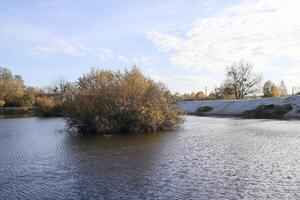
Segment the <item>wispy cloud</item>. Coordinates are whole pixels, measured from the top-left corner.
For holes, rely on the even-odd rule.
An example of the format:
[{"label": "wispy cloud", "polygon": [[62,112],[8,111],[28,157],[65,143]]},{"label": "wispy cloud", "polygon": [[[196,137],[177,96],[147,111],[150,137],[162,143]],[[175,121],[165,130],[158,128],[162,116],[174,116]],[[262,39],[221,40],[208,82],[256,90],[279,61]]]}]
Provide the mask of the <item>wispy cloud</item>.
[{"label": "wispy cloud", "polygon": [[185,44],[184,40],[175,36],[174,36],[167,34],[162,33],[155,31],[150,31],[145,35],[154,42],[160,49],[165,51],[172,50],[181,50],[184,48]]},{"label": "wispy cloud", "polygon": [[50,54],[62,54],[70,56],[77,56],[91,58],[98,58],[104,61],[110,59],[114,57],[114,53],[109,49],[105,48],[101,48],[89,46],[79,41],[74,39],[72,40],[68,40],[61,38],[54,38],[46,45],[35,45],[33,50],[37,53]]},{"label": "wispy cloud", "polygon": [[36,52],[39,51],[37,52],[41,52],[49,54],[53,54],[57,52],[57,49],[52,47],[46,47],[38,45],[35,45],[34,48]]},{"label": "wispy cloud", "polygon": [[238,5],[229,8],[218,14],[208,18],[200,19],[194,23],[190,29],[186,32],[185,37],[181,37],[174,35],[152,31],[148,32],[147,36],[157,45],[159,49],[170,52],[169,60],[174,65],[185,68],[199,70],[219,71],[234,61],[241,59],[245,59],[251,61],[261,71],[267,68],[271,69],[276,66],[273,61],[283,56],[300,62],[300,53],[299,49],[300,43],[300,38],[299,34],[300,30],[300,1],[296,0],[254,0],[252,1],[245,1]]},{"label": "wispy cloud", "polygon": [[40,53],[50,55],[60,54],[70,56],[78,57],[82,57],[90,59],[92,58],[97,59],[97,58],[103,61],[106,61],[113,58],[117,59],[123,63],[127,66],[131,66],[136,65],[140,67],[144,67],[153,66],[159,59],[155,57],[151,56],[129,56],[119,55],[111,50],[106,48],[100,48],[86,45],[77,38],[68,40],[61,38],[54,38],[46,45],[35,45],[33,53]]}]

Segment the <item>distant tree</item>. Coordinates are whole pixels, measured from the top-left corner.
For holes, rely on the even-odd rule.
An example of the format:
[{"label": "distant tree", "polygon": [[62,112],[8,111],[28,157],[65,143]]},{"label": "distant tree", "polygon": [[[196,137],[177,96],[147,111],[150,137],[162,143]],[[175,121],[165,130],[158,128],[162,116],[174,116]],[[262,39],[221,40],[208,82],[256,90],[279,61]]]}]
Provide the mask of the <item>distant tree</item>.
[{"label": "distant tree", "polygon": [[273,87],[272,94],[273,92],[273,97],[280,97],[281,96],[281,92],[278,87],[274,85]]},{"label": "distant tree", "polygon": [[13,74],[8,69],[0,67],[0,98],[6,100],[9,95],[14,91],[12,91],[13,89],[12,85],[13,79]]},{"label": "distant tree", "polygon": [[56,105],[54,99],[49,97],[37,97],[35,101],[36,101],[36,105],[41,109],[43,115],[47,116],[54,115],[53,113],[55,112]]},{"label": "distant tree", "polygon": [[220,92],[222,99],[233,99],[235,98],[235,94],[233,85],[231,83],[227,82],[226,82],[222,84],[219,89],[220,91]]},{"label": "distant tree", "polygon": [[257,93],[259,91],[259,87],[258,87],[261,82],[262,78],[261,76],[256,74],[252,72],[254,66],[242,60],[241,61],[237,63],[233,63],[227,70],[227,78],[226,82],[233,87],[234,94],[236,99],[243,99],[246,95],[253,94]]},{"label": "distant tree", "polygon": [[57,106],[62,106],[67,96],[71,93],[74,86],[74,85],[65,79],[63,78],[59,78],[61,79],[56,80],[56,82],[54,82],[53,87],[54,100],[55,100]]},{"label": "distant tree", "polygon": [[211,91],[208,96],[207,99],[212,100],[216,100],[217,99],[215,94],[214,91]]},{"label": "distant tree", "polygon": [[219,100],[224,99],[234,99],[235,97],[234,93],[234,89],[232,85],[226,81],[219,87],[217,87],[209,94],[208,99],[215,99]]},{"label": "distant tree", "polygon": [[278,87],[279,91],[280,89],[281,96],[287,96],[288,94],[287,86],[286,85],[284,81],[282,80],[279,86]]},{"label": "distant tree", "polygon": [[173,96],[173,99],[174,103],[180,100],[182,100],[181,97],[181,96],[179,92],[175,92],[172,96]]},{"label": "distant tree", "polygon": [[205,98],[205,94],[201,91],[197,92],[185,93],[181,95],[179,93],[175,93],[173,96],[180,100],[198,100],[203,99]]},{"label": "distant tree", "polygon": [[25,91],[25,87],[24,82],[21,76],[19,75],[15,75],[14,80],[15,84],[15,88],[14,93],[15,97],[19,98],[23,96]]},{"label": "distant tree", "polygon": [[263,87],[263,91],[264,97],[272,97],[273,95],[273,88],[275,85],[276,84],[272,83],[273,82],[269,80],[265,82]]},{"label": "distant tree", "polygon": [[30,87],[26,87],[24,93],[23,97],[20,100],[20,106],[24,108],[31,108],[35,103],[35,98],[38,90],[36,88]]},{"label": "distant tree", "polygon": [[263,87],[264,98],[265,97],[276,97],[280,96],[280,91],[272,81],[268,80],[270,81],[266,81]]},{"label": "distant tree", "polygon": [[24,94],[24,88],[25,88],[23,79],[22,78],[20,75],[13,75],[11,71],[5,68],[0,68],[0,98],[4,100],[8,105],[17,105],[19,101],[19,100]]},{"label": "distant tree", "polygon": [[205,97],[205,96],[204,92],[200,91],[195,94],[195,99],[204,99]]},{"label": "distant tree", "polygon": [[191,99],[195,99],[196,95],[196,93],[195,92],[191,92],[191,94],[189,94],[189,98]]},{"label": "distant tree", "polygon": [[4,100],[0,100],[0,108],[1,110],[4,106],[5,105],[5,101]]},{"label": "distant tree", "polygon": [[214,99],[218,100],[224,98],[222,96],[222,92],[220,87],[215,87],[213,91],[209,94],[209,99]]}]

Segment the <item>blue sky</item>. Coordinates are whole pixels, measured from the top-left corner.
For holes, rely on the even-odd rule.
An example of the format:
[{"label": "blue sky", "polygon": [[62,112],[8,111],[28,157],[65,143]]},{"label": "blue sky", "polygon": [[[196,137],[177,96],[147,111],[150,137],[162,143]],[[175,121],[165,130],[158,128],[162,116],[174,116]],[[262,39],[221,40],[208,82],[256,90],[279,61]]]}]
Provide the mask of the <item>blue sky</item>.
[{"label": "blue sky", "polygon": [[295,0],[251,0],[143,0],[79,0],[75,1],[67,0],[13,0],[0,2],[0,66],[9,68],[15,73],[22,75],[27,85],[38,86],[47,86],[60,76],[72,81],[93,67],[104,69],[122,69],[136,64],[148,75],[157,80],[164,82],[172,91],[187,92],[203,90],[206,85],[210,90],[221,83],[224,78],[224,68],[234,61],[241,59],[249,61],[254,65],[257,72],[263,73],[266,79],[271,79],[276,83],[282,79],[286,81],[289,86],[300,84],[299,79],[300,72],[299,63],[300,30],[299,13],[299,1]]}]

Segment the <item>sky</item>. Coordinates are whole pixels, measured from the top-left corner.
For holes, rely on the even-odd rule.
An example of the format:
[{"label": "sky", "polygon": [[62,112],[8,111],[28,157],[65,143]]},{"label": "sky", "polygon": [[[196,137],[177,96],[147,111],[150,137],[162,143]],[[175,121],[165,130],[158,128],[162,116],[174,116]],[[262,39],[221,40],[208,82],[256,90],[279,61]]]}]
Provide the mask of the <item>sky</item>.
[{"label": "sky", "polygon": [[256,73],[262,74],[265,80],[271,80],[278,85],[284,79],[290,91],[293,86],[300,86],[300,0],[294,0],[142,0],[42,0],[12,0],[8,1],[0,0],[0,67],[6,67],[16,74],[20,74],[27,85],[41,87],[49,85],[59,78],[64,78],[70,81],[74,81],[84,73],[88,73],[91,68],[121,70],[137,65],[147,75],[158,81],[163,82],[171,91],[183,93],[202,90],[206,87],[210,90],[222,83],[225,78],[225,69],[233,63],[242,59],[252,64]]}]

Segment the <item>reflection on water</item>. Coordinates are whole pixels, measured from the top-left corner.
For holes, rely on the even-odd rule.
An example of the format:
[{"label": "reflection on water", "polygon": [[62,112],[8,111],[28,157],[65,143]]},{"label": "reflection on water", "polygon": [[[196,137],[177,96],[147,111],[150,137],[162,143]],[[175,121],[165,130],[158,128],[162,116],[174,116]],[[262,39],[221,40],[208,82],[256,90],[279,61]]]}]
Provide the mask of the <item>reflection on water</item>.
[{"label": "reflection on water", "polygon": [[136,134],[109,136],[85,136],[73,135],[59,131],[65,127],[64,120],[60,118],[42,119],[36,118],[0,120],[0,199],[39,199],[48,197],[54,199],[219,199],[223,198],[236,199],[242,198],[251,199],[263,198],[280,199],[295,199],[300,198],[300,121],[248,120],[222,118],[188,117],[182,130],[174,132],[142,135]]}]

